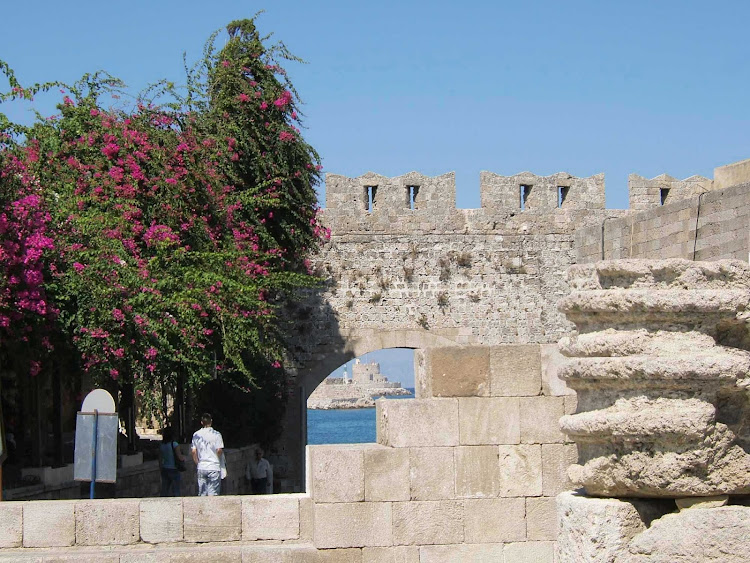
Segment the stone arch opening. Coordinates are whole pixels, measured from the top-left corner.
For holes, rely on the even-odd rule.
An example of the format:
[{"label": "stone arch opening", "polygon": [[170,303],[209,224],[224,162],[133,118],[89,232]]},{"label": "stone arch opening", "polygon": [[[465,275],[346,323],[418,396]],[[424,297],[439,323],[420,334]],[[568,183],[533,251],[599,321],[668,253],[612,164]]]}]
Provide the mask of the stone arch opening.
[{"label": "stone arch opening", "polygon": [[[415,350],[440,347],[452,347],[460,344],[455,340],[435,334],[427,330],[410,329],[385,331],[370,329],[358,331],[354,336],[342,337],[340,346],[334,346],[329,349],[318,349],[310,354],[311,359],[302,366],[298,373],[298,396],[300,400],[299,408],[295,414],[299,421],[299,433],[296,439],[301,446],[298,459],[302,460],[300,467],[305,468],[307,437],[308,432],[307,419],[307,400],[313,392],[334,370],[352,360],[380,350],[398,348]],[[415,373],[415,387],[418,385]]]},{"label": "stone arch opening", "polygon": [[316,388],[307,401],[307,441],[309,445],[371,443],[376,441],[375,401],[382,397],[388,399],[414,399],[414,351],[410,348],[390,348],[376,351],[354,359],[337,368]]},{"label": "stone arch opening", "polygon": [[383,331],[373,330],[363,331],[355,336],[348,339],[340,349],[320,350],[312,354],[313,360],[309,361],[300,371],[300,380],[302,388],[301,397],[306,401],[310,395],[326,377],[340,366],[354,359],[379,350],[395,348],[414,349],[412,350],[440,347],[457,346],[458,342],[452,339],[419,329],[406,329],[402,330]]}]

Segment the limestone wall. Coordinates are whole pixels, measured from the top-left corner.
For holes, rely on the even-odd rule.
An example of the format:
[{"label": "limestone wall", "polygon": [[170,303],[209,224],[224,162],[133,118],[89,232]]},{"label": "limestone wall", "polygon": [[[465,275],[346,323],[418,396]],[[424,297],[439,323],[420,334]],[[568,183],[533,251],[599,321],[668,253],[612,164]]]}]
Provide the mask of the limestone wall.
[{"label": "limestone wall", "polygon": [[[355,178],[328,174],[326,181],[327,206],[321,218],[331,231],[331,239],[313,260],[313,270],[327,281],[320,291],[309,293],[307,301],[284,314],[293,321],[289,366],[295,371],[290,402],[301,406],[326,375],[355,356],[389,347],[423,348],[431,346],[557,342],[571,327],[557,308],[557,302],[569,292],[564,273],[573,263],[601,258],[602,223],[609,238],[611,228],[621,235],[605,244],[631,249],[627,218],[630,211],[605,209],[603,175],[580,178],[561,173],[543,177],[526,172],[509,177],[483,172],[480,178],[481,209],[456,209],[454,174],[430,177],[416,173],[390,178],[371,173]],[[632,247],[649,251],[691,250],[690,193],[712,187],[711,181],[695,177],[682,181],[671,180],[666,207],[662,207],[657,179],[630,183],[639,206],[652,206],[653,223],[634,223]],[[700,233],[699,257],[708,257],[718,243],[742,247],[747,236],[738,211],[728,219],[721,214],[726,203],[712,192],[704,195]],[[304,430],[300,407],[287,409],[286,427],[293,430],[283,438],[283,446],[300,476]],[[667,208],[683,214],[679,222],[664,229],[661,218]],[[711,226],[719,219],[721,234]],[[576,238],[577,228],[586,233]]]},{"label": "limestone wall", "polygon": [[[683,258],[693,260],[714,260],[724,258],[734,258],[747,261],[750,250],[748,239],[750,215],[750,182],[729,188],[712,191],[620,218],[607,219],[576,232],[576,259],[578,263],[591,262],[603,259],[636,258]],[[602,240],[604,240],[604,252],[602,255]]]},{"label": "limestone wall", "polygon": [[554,346],[517,345],[426,350],[418,355],[419,398],[407,401],[377,401],[378,444],[308,446],[307,494],[202,498],[0,502],[0,561],[36,561],[45,557],[76,557],[94,561],[281,561],[375,563],[379,562],[436,563],[454,561],[554,562],[556,529],[555,496],[570,487],[564,469],[576,459],[576,446],[565,440],[558,427],[558,417],[575,409],[575,398],[556,375],[561,359]]}]

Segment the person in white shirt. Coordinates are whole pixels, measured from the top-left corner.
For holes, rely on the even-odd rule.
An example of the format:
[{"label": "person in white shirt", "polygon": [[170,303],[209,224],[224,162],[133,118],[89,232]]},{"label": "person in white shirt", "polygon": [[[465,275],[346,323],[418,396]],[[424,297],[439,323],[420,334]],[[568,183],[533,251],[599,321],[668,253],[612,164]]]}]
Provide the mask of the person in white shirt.
[{"label": "person in white shirt", "polygon": [[223,453],[224,445],[221,433],[212,428],[212,416],[208,413],[204,413],[201,418],[202,428],[193,434],[191,451],[197,470],[198,496],[214,496],[219,495],[221,484],[221,468],[220,459]]},{"label": "person in white shirt", "polygon": [[250,481],[252,494],[267,494],[271,489],[272,470],[269,462],[263,456],[263,451],[259,446],[254,451],[255,458],[250,460],[246,469],[246,479]]}]

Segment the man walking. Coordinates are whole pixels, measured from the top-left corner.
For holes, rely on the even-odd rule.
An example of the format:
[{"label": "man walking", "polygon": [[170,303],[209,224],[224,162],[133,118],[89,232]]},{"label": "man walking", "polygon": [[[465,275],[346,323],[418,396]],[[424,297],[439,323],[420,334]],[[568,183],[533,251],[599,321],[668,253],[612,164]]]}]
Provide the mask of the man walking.
[{"label": "man walking", "polygon": [[201,418],[202,428],[193,434],[191,451],[197,470],[198,496],[214,496],[219,495],[221,483],[221,475],[220,458],[223,452],[224,446],[222,435],[212,427],[212,416],[208,413],[204,413]]}]

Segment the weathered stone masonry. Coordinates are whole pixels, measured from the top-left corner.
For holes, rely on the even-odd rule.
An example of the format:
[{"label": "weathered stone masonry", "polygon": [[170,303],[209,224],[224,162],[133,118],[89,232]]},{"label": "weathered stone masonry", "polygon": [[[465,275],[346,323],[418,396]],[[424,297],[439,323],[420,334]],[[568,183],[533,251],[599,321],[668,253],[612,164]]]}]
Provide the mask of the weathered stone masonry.
[{"label": "weathered stone masonry", "polygon": [[750,487],[750,457],[748,434],[750,415],[750,343],[747,320],[750,307],[750,269],[745,261],[694,262],[683,260],[616,260],[576,266],[569,271],[572,293],[560,304],[577,329],[560,343],[562,352],[571,357],[560,374],[577,393],[578,411],[561,419],[562,431],[578,444],[579,460],[569,470],[569,476],[586,491],[558,496],[561,563],[600,562],[745,562],[750,548],[750,509],[746,506]]},{"label": "weathered stone masonry", "polygon": [[[603,175],[580,179],[565,173],[544,177],[525,172],[508,178],[483,171],[480,180],[482,208],[468,210],[455,208],[455,183],[453,173],[431,178],[413,172],[393,179],[370,173],[355,179],[329,174],[326,180],[327,205],[322,220],[331,228],[331,238],[314,261],[317,272],[329,281],[325,290],[288,314],[297,321],[298,336],[292,344],[298,387],[291,404],[303,402],[329,373],[352,358],[382,348],[401,347],[419,349],[460,344],[555,343],[569,327],[555,304],[568,291],[563,272],[575,261],[574,229],[601,220],[613,212],[605,210]],[[304,409],[289,408],[286,427],[300,434],[285,437],[288,453],[299,462],[305,437]]]},{"label": "weathered stone masonry", "polygon": [[[413,172],[393,179],[370,173],[354,178],[328,174],[326,181],[326,204],[322,218],[331,230],[331,238],[315,261],[316,271],[329,281],[325,289],[288,315],[298,322],[292,357],[297,369],[296,388],[290,404],[304,404],[307,397],[329,373],[347,361],[368,352],[390,347],[422,348],[465,344],[556,343],[572,326],[557,309],[557,302],[569,292],[564,273],[571,264],[601,259],[601,240],[606,236],[607,256],[612,258],[611,245],[624,245],[612,239],[612,233],[623,233],[638,244],[641,231],[648,240],[633,249],[662,250],[661,240],[679,237],[686,254],[696,244],[699,258],[705,257],[709,247],[747,255],[746,219],[750,210],[750,199],[731,195],[743,189],[745,164],[741,163],[716,169],[716,180],[694,177],[679,181],[665,175],[649,180],[633,174],[629,185],[634,211],[605,209],[603,174],[580,179],[564,173],[543,177],[526,172],[506,177],[483,171],[480,177],[481,209],[456,209],[454,174],[428,177]],[[285,445],[293,459],[289,467],[299,468],[305,436],[304,408],[289,408]],[[704,194],[697,240],[694,228],[698,197],[690,197],[700,190],[714,190]],[[716,213],[713,201],[724,202],[738,210]],[[681,222],[672,226],[674,209]]]}]

